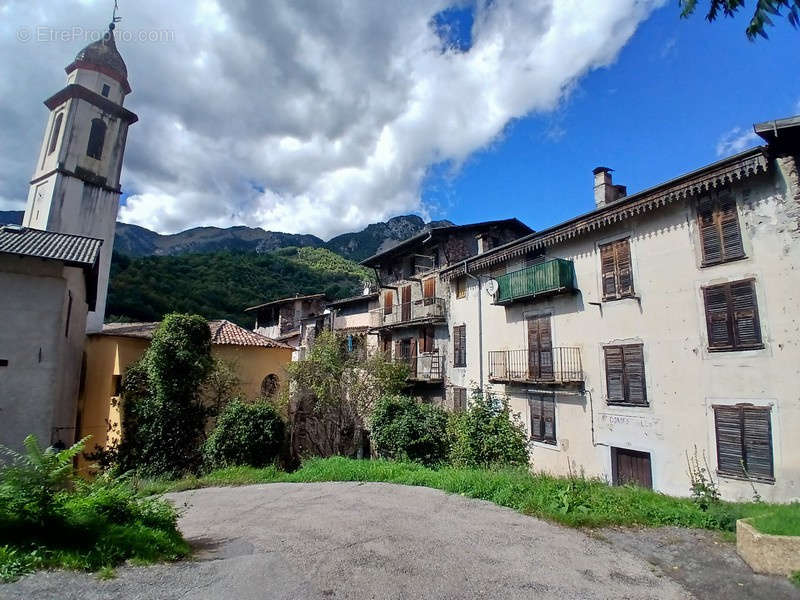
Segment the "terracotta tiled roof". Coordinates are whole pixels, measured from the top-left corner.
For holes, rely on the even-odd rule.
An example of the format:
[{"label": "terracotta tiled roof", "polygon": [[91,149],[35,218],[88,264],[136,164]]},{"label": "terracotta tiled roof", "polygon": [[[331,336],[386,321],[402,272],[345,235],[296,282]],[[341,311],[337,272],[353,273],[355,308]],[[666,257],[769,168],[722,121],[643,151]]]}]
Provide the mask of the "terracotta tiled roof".
[{"label": "terracotta tiled roof", "polygon": [[[213,320],[208,322],[211,332],[211,340],[213,345],[253,346],[275,348],[294,349],[293,347],[246,329],[226,320]],[[101,333],[103,335],[131,337],[146,339],[151,339],[154,332],[160,322],[150,322],[148,323],[113,323],[105,324]]]},{"label": "terracotta tiled roof", "polygon": [[7,253],[61,261],[72,266],[87,267],[92,267],[97,260],[103,240],[82,236],[16,226],[5,225],[0,227],[0,253]]}]

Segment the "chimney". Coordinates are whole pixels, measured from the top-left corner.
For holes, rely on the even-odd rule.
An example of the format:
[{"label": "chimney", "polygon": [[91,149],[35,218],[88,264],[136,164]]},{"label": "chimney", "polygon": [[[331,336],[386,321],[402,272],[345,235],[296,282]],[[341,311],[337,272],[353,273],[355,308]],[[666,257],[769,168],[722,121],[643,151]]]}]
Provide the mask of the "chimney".
[{"label": "chimney", "polygon": [[493,246],[493,239],[488,232],[481,232],[474,237],[477,239],[478,250],[477,254],[482,254],[490,250]]},{"label": "chimney", "polygon": [[594,179],[594,196],[596,207],[601,208],[627,195],[626,186],[613,184],[611,175],[612,169],[603,166],[593,169]]}]

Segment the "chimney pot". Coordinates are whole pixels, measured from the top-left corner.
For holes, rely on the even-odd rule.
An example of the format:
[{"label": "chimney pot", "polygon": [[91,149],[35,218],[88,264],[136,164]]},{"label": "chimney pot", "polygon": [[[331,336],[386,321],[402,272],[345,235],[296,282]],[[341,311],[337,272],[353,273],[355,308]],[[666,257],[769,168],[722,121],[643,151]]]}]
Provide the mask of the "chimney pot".
[{"label": "chimney pot", "polygon": [[600,166],[593,169],[594,179],[594,196],[596,208],[601,208],[626,195],[626,187],[622,185],[614,185],[612,179],[612,169]]}]

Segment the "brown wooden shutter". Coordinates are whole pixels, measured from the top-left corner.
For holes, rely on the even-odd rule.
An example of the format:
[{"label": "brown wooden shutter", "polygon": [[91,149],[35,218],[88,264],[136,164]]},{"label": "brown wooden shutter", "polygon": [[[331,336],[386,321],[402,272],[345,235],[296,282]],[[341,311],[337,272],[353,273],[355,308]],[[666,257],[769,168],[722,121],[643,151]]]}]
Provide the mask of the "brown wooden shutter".
[{"label": "brown wooden shutter", "polygon": [[542,414],[543,426],[542,437],[545,442],[554,443],[556,442],[555,402],[554,395],[550,394],[542,397]]},{"label": "brown wooden shutter", "polygon": [[600,246],[601,262],[602,281],[603,299],[617,298],[616,270],[615,253],[613,244],[608,244]]},{"label": "brown wooden shutter", "polygon": [[531,417],[531,435],[532,439],[539,441],[543,440],[544,422],[542,412],[542,405],[541,398],[538,396],[534,395],[529,397],[529,402]]},{"label": "brown wooden shutter", "polygon": [[625,402],[624,381],[624,373],[623,352],[621,346],[609,346],[604,348],[605,352],[605,360],[607,384],[608,403],[621,403]]},{"label": "brown wooden shutter", "polygon": [[647,405],[643,351],[643,345],[626,345],[622,347],[627,396],[626,401],[633,404],[642,405]]},{"label": "brown wooden shutter", "polygon": [[741,412],[739,408],[734,406],[730,407],[714,406],[717,449],[717,456],[718,470],[723,473],[739,476],[744,476],[742,467],[743,455],[742,433]]},{"label": "brown wooden shutter", "polygon": [[717,216],[721,240],[722,254],[722,260],[730,260],[743,257],[744,253],[740,228],[735,200],[733,196],[729,195],[719,199],[718,204]]},{"label": "brown wooden shutter", "polygon": [[466,366],[466,325],[461,325],[459,326],[455,326],[453,330],[454,338],[454,366],[458,367],[462,367]]},{"label": "brown wooden shutter", "polygon": [[614,245],[617,277],[617,295],[620,297],[633,294],[633,282],[629,239],[616,241]]},{"label": "brown wooden shutter", "polygon": [[769,408],[753,407],[742,407],[743,419],[743,450],[748,475],[755,477],[773,478],[773,458],[770,413]]},{"label": "brown wooden shutter", "polygon": [[435,297],[436,283],[435,278],[428,278],[423,281],[423,298],[431,298]]},{"label": "brown wooden shutter", "polygon": [[394,343],[394,360],[398,360],[402,359],[403,355],[402,348],[402,340],[396,340]]},{"label": "brown wooden shutter", "polygon": [[704,287],[704,297],[709,343],[709,349],[721,349],[732,348],[734,344],[728,301],[728,285],[723,285]]},{"label": "brown wooden shutter", "polygon": [[393,291],[386,291],[384,295],[384,312],[386,316],[392,314],[393,306]]},{"label": "brown wooden shutter", "polygon": [[752,279],[729,284],[731,305],[728,315],[732,314],[734,341],[736,347],[753,347],[761,344],[761,336],[755,289]]},{"label": "brown wooden shutter", "polygon": [[722,242],[719,227],[718,229],[716,214],[714,208],[714,200],[709,195],[700,200],[698,207],[698,214],[699,228],[703,253],[703,264],[713,264],[722,261]]}]

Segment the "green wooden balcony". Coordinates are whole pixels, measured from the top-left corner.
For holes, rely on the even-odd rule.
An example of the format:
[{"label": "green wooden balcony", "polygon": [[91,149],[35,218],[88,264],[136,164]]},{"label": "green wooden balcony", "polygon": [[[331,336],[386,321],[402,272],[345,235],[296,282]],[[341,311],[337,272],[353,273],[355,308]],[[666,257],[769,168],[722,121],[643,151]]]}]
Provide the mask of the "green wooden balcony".
[{"label": "green wooden balcony", "polygon": [[498,291],[495,298],[495,303],[502,305],[539,296],[575,291],[575,277],[573,261],[564,259],[553,259],[545,262],[521,269],[498,277]]}]

